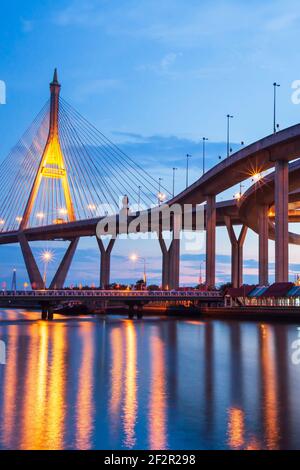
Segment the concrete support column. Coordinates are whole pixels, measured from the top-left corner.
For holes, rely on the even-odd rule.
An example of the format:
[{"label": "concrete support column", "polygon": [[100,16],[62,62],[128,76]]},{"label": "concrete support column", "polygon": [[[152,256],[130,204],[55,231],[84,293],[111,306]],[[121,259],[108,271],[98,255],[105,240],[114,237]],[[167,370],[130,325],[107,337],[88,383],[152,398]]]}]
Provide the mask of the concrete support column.
[{"label": "concrete support column", "polygon": [[288,246],[288,162],[279,160],[275,164],[275,274],[275,278],[276,282],[284,282],[288,281],[288,266],[289,262],[288,257],[289,253]]},{"label": "concrete support column", "polygon": [[165,289],[178,289],[179,285],[180,273],[180,241],[181,221],[181,217],[174,214],[174,218],[172,236],[172,240],[170,245],[168,249],[164,240],[161,232],[158,233],[158,237],[162,253],[162,287]]},{"label": "concrete support column", "polygon": [[180,269],[180,239],[176,238],[173,238],[169,250],[169,289],[178,289],[179,285]]},{"label": "concrete support column", "polygon": [[258,222],[259,226],[259,285],[268,285],[268,240],[269,226],[268,213],[269,207],[266,205],[262,205],[259,209],[259,218]]},{"label": "concrete support column", "polygon": [[102,240],[97,237],[97,241],[100,251],[101,255],[100,270],[100,285],[101,289],[106,289],[107,287],[110,283],[110,272],[111,252],[115,242],[115,238],[111,238],[106,249],[105,248],[103,243]]},{"label": "concrete support column", "polygon": [[67,250],[64,256],[54,277],[50,285],[50,289],[62,289],[64,286],[65,281],[72,261],[74,255],[79,241],[79,236],[71,241]]},{"label": "concrete support column", "polygon": [[244,285],[243,284],[243,249],[246,236],[248,229],[247,225],[243,225],[238,238],[238,286]]},{"label": "concrete support column", "polygon": [[235,233],[231,222],[230,217],[226,216],[224,218],[230,240],[231,244],[231,280],[233,287],[240,287],[243,283],[243,248],[248,228],[246,225],[243,225],[238,238],[237,238]]},{"label": "concrete support column", "polygon": [[162,253],[162,288],[164,289],[168,289],[169,287],[169,252],[166,245],[161,233],[159,233],[158,238]]},{"label": "concrete support column", "polygon": [[180,271],[180,245],[181,223],[182,219],[181,218],[181,214],[175,214],[174,212],[173,219],[173,239],[170,246],[169,251],[169,289],[179,289]]},{"label": "concrete support column", "polygon": [[43,289],[44,285],[43,280],[37,265],[27,239],[24,233],[20,232],[18,235],[18,238],[21,248],[27,271],[30,281],[32,289]]},{"label": "concrete support column", "polygon": [[215,286],[215,261],[216,239],[216,204],[215,195],[207,195],[206,214],[206,284],[205,282],[207,288]]}]

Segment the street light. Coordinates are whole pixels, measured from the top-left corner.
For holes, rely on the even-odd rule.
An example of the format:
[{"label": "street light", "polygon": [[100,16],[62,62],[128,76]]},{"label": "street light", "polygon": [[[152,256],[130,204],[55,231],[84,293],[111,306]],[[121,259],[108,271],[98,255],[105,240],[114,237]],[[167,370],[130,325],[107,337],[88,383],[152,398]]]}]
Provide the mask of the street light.
[{"label": "street light", "polygon": [[262,178],[262,174],[258,172],[259,173],[254,173],[252,176],[252,180],[255,182],[259,182]]},{"label": "street light", "polygon": [[159,178],[159,188],[157,196],[158,198],[158,203],[160,206],[161,202],[163,202],[166,197],[166,196],[161,190],[161,182],[163,179],[164,178]]},{"label": "street light", "polygon": [[279,126],[277,125],[276,124],[276,101],[277,95],[276,93],[277,87],[281,87],[279,86],[281,85],[275,82],[273,84],[274,93],[273,106],[273,132],[276,133],[276,128]]},{"label": "street light", "polygon": [[202,138],[203,144],[203,159],[202,163],[203,169],[203,176],[205,172],[205,142],[208,141],[208,138],[204,137]]},{"label": "street light", "polygon": [[200,287],[203,283],[202,271],[203,263],[205,262],[201,261],[200,260],[200,265],[199,280],[199,285]]},{"label": "street light", "polygon": [[44,289],[46,289],[47,273],[48,264],[53,260],[54,256],[53,252],[49,250],[44,250],[41,255],[41,258],[44,264],[44,268],[43,279]]},{"label": "street light", "polygon": [[140,211],[140,207],[141,195],[141,187],[139,184],[138,189],[138,211]]},{"label": "street light", "polygon": [[175,194],[175,172],[176,172],[178,168],[174,167],[173,168],[173,179],[172,192],[173,198]]},{"label": "street light", "polygon": [[189,165],[189,159],[193,156],[189,154],[186,154],[186,187],[188,187],[188,181]]},{"label": "street light", "polygon": [[143,281],[146,288],[147,281],[146,268],[146,258],[142,257],[140,257],[136,254],[134,252],[131,256],[130,254],[130,260],[134,262],[140,261],[139,260],[143,262],[144,266],[143,273]]},{"label": "street light", "polygon": [[227,115],[227,157],[229,157],[230,153],[230,119],[231,119],[235,116],[228,114]]}]

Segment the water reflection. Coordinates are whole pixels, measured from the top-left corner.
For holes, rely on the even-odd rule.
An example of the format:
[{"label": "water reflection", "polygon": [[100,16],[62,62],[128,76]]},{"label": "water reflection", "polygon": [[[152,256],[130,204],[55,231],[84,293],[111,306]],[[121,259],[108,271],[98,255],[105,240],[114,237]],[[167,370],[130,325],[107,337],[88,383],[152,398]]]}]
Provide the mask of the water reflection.
[{"label": "water reflection", "polygon": [[11,311],[0,313],[0,338],[7,342],[7,364],[0,367],[0,447],[8,449],[119,448],[140,448],[159,449],[194,448],[266,449],[299,448],[297,437],[300,431],[300,414],[298,403],[300,388],[299,368],[290,362],[289,344],[297,337],[297,326],[213,321],[205,322],[158,319],[135,321],[113,318],[100,318],[56,319],[53,323],[41,322],[34,313],[21,316]]},{"label": "water reflection", "polygon": [[125,386],[124,395],[123,420],[125,440],[124,443],[125,447],[130,449],[134,447],[136,443],[136,432],[135,428],[137,416],[137,352],[136,331],[134,323],[130,320],[126,320],[125,325],[126,352],[125,359],[125,374],[124,378]]},{"label": "water reflection", "polygon": [[269,325],[262,324],[260,327],[260,349],[262,373],[261,375],[262,379],[262,392],[264,405],[263,408],[263,419],[265,431],[265,439],[267,448],[272,449],[278,449],[278,402],[276,376],[276,364],[274,346],[274,333]]},{"label": "water reflection", "polygon": [[94,358],[94,348],[95,344],[94,339],[93,325],[90,323],[83,323],[80,334],[81,350],[81,354],[79,360],[79,369],[78,392],[76,400],[78,405],[76,408],[76,448],[81,449],[90,449],[92,445],[93,422],[95,409],[94,404],[93,392],[94,386],[94,376],[93,372]]},{"label": "water reflection", "polygon": [[109,401],[110,421],[110,425],[113,436],[115,437],[118,429],[122,395],[123,373],[123,341],[121,328],[117,327],[112,329],[110,333],[110,348],[113,352],[112,357],[111,372],[110,385],[111,389],[111,393]]},{"label": "water reflection", "polygon": [[245,423],[245,419],[243,410],[236,408],[229,408],[228,425],[228,433],[229,437],[228,442],[230,448],[235,449],[239,449],[243,447],[244,443]]},{"label": "water reflection", "polygon": [[166,411],[167,409],[166,384],[166,380],[165,373],[166,375],[165,352],[164,350],[165,346],[163,340],[156,334],[150,338],[151,360],[151,377],[150,394],[149,417],[149,449],[167,449]]}]

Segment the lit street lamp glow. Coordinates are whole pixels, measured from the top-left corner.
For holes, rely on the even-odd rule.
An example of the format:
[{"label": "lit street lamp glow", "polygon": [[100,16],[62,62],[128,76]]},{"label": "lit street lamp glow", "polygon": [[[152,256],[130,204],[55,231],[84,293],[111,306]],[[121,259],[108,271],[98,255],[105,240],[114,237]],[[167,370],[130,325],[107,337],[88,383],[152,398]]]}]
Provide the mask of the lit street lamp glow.
[{"label": "lit street lamp glow", "polygon": [[143,279],[145,287],[147,283],[146,265],[146,258],[142,257],[140,257],[136,254],[134,253],[130,255],[129,259],[134,262],[141,260],[144,264]]},{"label": "lit street lamp glow", "polygon": [[44,289],[46,289],[47,273],[48,264],[54,259],[54,254],[52,251],[48,250],[44,250],[41,254],[41,258],[44,264],[44,270],[43,277]]},{"label": "lit street lamp glow", "polygon": [[256,173],[252,175],[252,178],[254,182],[257,182],[261,180],[262,178],[262,174],[260,173]]}]

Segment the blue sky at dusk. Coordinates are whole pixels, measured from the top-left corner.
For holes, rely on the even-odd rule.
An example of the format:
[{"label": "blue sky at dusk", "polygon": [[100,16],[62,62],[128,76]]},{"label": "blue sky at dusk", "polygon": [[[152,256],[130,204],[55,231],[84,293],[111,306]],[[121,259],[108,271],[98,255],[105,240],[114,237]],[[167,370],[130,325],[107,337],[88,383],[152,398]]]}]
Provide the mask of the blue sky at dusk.
[{"label": "blue sky at dusk", "polygon": [[[272,132],[273,81],[278,81],[281,86],[278,91],[278,124],[283,128],[299,122],[300,107],[291,102],[292,82],[300,78],[300,51],[298,47],[300,20],[299,4],[295,1],[254,1],[138,0],[59,1],[15,0],[1,4],[0,25],[0,79],[7,83],[7,104],[0,106],[0,161],[4,158],[48,98],[53,69],[57,66],[62,88],[62,96],[91,122],[157,178],[163,177],[165,186],[171,189],[172,167],[177,166],[176,191],[182,190],[185,182],[185,153],[192,153],[190,181],[201,175],[202,153],[202,136],[207,136],[207,168],[212,166],[226,155],[226,113],[233,114],[231,136],[234,150],[243,141],[247,144]],[[128,263],[128,255],[133,249],[148,259],[149,276],[156,282],[160,282],[160,252],[156,241],[127,242],[120,239],[113,250],[112,267],[112,280],[122,277],[126,282],[140,277],[139,267]],[[87,240],[80,243],[69,282],[97,282],[99,259],[95,241]],[[18,266],[20,283],[26,279],[19,247],[0,247],[0,282],[9,281],[13,267]],[[230,246],[225,230],[219,229],[217,239],[217,282],[229,281]],[[191,284],[198,281],[200,262],[204,255],[203,243],[199,243],[199,253],[188,253],[183,249],[181,282]],[[249,233],[245,245],[245,282],[257,282],[257,235]],[[290,247],[291,274],[297,272],[300,259],[297,247]],[[57,260],[62,256],[62,244],[56,244]],[[274,245],[270,243],[270,262],[274,260]],[[235,190],[231,190],[220,197],[231,199]],[[37,256],[42,244],[35,248]]]}]

